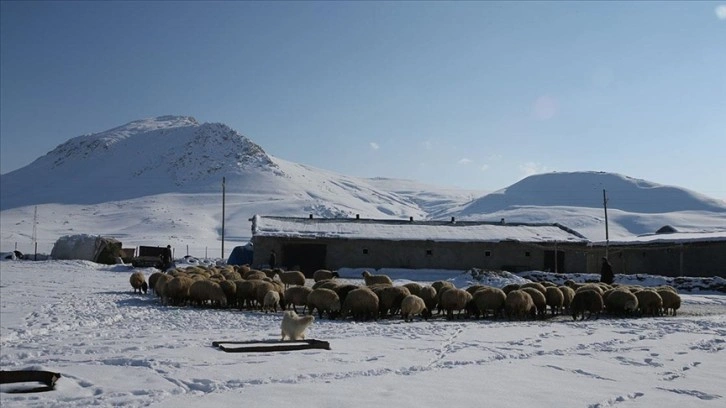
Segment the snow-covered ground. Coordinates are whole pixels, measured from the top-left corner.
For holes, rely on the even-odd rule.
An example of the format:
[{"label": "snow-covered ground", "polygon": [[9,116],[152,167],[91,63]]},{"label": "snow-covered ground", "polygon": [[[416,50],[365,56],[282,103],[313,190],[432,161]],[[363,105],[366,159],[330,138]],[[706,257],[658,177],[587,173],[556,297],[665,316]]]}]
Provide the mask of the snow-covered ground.
[{"label": "snow-covered ground", "polygon": [[[61,372],[55,391],[25,394],[6,393],[14,387],[4,384],[0,394],[1,407],[125,406],[184,407],[214,406],[389,407],[454,406],[538,407],[635,407],[722,407],[726,398],[726,296],[713,294],[685,294],[678,316],[580,321],[562,317],[543,321],[445,320],[441,318],[404,324],[400,317],[370,322],[315,320],[307,337],[329,341],[332,349],[266,353],[226,353],[211,346],[215,340],[258,340],[279,338],[280,313],[162,306],[155,296],[133,294],[129,282],[130,270],[126,265],[106,266],[83,261],[0,261],[1,365],[2,370],[39,369]],[[410,280],[427,282],[448,277],[459,287],[471,283],[471,276],[454,271],[431,271],[419,274],[393,273],[397,284]],[[505,276],[492,283],[499,286],[522,277]],[[343,271],[343,277],[354,281],[357,271]]]}]

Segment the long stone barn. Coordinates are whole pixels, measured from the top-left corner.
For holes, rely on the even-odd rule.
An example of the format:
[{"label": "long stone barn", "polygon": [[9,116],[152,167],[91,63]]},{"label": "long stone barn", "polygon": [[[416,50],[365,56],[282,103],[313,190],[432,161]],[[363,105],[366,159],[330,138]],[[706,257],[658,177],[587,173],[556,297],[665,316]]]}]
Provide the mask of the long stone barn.
[{"label": "long stone barn", "polygon": [[513,271],[539,270],[563,273],[584,271],[587,267],[590,242],[582,235],[560,224],[538,224],[460,221],[453,218],[449,221],[427,221],[349,218],[299,218],[255,215],[252,219],[253,266],[266,268],[271,251],[276,251],[277,266],[302,271],[309,277],[317,269],[364,268],[376,269],[385,268],[466,270],[473,268]]},{"label": "long stone barn", "polygon": [[726,231],[721,230],[712,232],[681,232],[669,226],[665,226],[654,233],[636,236],[626,239],[620,239],[608,242],[593,242],[591,248],[591,253],[588,263],[588,272],[593,273],[599,272],[601,257],[605,255],[607,247],[608,257],[616,274],[648,274],[672,277],[684,276],[699,277],[717,277],[726,278]]}]

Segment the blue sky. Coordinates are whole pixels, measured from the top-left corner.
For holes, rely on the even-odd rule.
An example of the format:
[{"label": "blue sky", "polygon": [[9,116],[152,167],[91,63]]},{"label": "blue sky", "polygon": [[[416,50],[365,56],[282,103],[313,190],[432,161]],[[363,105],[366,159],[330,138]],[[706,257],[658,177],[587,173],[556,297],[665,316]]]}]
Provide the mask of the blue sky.
[{"label": "blue sky", "polygon": [[251,139],[273,156],[353,176],[406,178],[434,184],[485,190],[501,189],[530,174],[551,171],[606,171],[683,187],[720,199],[726,195],[726,2],[192,2],[2,2],[0,16],[0,174],[26,165],[74,136],[101,131],[138,119],[170,114],[195,116],[200,122],[223,122]]}]

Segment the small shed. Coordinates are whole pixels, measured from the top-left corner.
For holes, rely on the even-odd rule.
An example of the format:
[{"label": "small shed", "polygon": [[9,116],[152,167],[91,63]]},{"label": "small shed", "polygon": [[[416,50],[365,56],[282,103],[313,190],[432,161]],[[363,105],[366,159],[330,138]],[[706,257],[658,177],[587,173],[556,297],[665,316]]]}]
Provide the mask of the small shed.
[{"label": "small shed", "polygon": [[253,264],[259,267],[265,267],[271,251],[276,251],[279,266],[303,271],[308,276],[318,269],[361,268],[452,269],[464,270],[474,268],[515,271],[532,270],[548,270],[563,273],[569,270],[582,271],[586,268],[588,240],[580,234],[559,224],[538,224],[449,220],[443,221],[423,221],[387,219],[337,218],[300,218],[256,215],[252,219],[252,241],[255,249]]}]

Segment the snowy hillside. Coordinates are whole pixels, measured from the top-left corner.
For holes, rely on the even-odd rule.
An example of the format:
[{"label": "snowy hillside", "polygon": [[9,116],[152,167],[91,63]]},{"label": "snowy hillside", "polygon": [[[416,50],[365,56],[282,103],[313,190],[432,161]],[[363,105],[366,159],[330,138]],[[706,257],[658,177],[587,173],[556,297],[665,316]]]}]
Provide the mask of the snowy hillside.
[{"label": "snowy hillside", "polygon": [[593,172],[571,172],[567,173],[549,173],[530,176],[506,188],[481,197],[446,214],[472,220],[498,220],[503,219],[514,222],[558,222],[576,230],[594,241],[605,241],[605,221],[602,190],[606,190],[607,200],[609,233],[611,238],[626,238],[630,236],[653,233],[665,225],[670,225],[683,232],[726,231],[726,203],[716,200],[686,189],[672,186],[666,186],[613,173]]},{"label": "snowy hillside", "polygon": [[0,250],[31,252],[34,230],[39,252],[49,253],[55,240],[62,235],[85,233],[112,236],[121,240],[125,246],[172,244],[177,248],[187,247],[197,257],[207,251],[219,251],[222,246],[222,177],[226,179],[224,228],[225,246],[228,254],[234,244],[248,240],[251,234],[249,219],[255,214],[288,216],[343,217],[441,219],[453,216],[458,218],[528,222],[558,222],[576,230],[592,240],[604,240],[604,216],[602,208],[602,189],[608,190],[610,238],[621,238],[653,232],[664,225],[672,225],[680,231],[726,231],[726,204],[681,188],[664,186],[615,174],[589,172],[544,174],[529,177],[507,188],[487,195],[483,192],[428,185],[416,181],[385,178],[362,179],[291,162],[269,155],[251,140],[223,124],[199,123],[191,117],[164,116],[132,122],[107,131],[72,138],[24,168],[0,176]]}]

